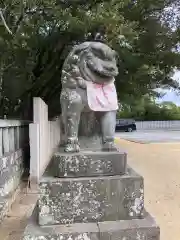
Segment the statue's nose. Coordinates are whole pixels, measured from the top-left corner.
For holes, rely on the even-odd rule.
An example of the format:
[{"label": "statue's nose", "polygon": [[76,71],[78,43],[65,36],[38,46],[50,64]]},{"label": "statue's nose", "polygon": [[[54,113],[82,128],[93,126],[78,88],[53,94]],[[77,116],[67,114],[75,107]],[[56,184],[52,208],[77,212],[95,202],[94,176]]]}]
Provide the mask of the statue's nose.
[{"label": "statue's nose", "polygon": [[117,69],[113,66],[110,65],[106,66],[106,69],[111,72],[117,71],[115,70]]}]

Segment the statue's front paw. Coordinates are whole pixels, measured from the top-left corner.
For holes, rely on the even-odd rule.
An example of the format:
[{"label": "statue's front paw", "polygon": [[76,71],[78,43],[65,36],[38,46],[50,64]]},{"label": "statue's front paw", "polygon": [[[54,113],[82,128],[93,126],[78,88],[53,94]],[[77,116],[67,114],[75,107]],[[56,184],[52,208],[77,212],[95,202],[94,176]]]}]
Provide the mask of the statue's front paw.
[{"label": "statue's front paw", "polygon": [[79,152],[80,151],[80,147],[78,141],[68,141],[68,142],[65,146],[65,147],[64,151],[68,153],[72,153]]},{"label": "statue's front paw", "polygon": [[106,142],[103,144],[102,151],[110,151],[108,152],[113,151],[118,151],[117,147],[115,146],[114,142]]}]

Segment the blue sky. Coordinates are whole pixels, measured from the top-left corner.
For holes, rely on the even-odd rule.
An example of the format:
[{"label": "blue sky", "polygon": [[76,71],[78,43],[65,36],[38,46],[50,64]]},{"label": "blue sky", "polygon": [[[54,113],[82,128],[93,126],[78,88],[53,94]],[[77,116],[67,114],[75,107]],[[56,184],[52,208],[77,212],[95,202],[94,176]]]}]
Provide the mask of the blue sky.
[{"label": "blue sky", "polygon": [[[178,96],[178,92],[176,92],[173,90],[163,90],[161,91],[166,93],[166,95],[162,98],[157,101],[159,102],[166,101],[170,101],[175,103],[176,104],[180,106],[180,92]],[[180,83],[180,71],[178,71],[178,73],[177,71],[173,77],[175,79],[179,81]]]}]

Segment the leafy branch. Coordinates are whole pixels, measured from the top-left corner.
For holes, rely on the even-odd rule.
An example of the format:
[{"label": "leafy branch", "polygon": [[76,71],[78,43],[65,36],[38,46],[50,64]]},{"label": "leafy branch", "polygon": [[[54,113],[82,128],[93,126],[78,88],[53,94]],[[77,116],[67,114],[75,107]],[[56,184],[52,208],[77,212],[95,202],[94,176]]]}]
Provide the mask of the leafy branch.
[{"label": "leafy branch", "polygon": [[9,34],[13,35],[13,33],[8,26],[5,19],[3,15],[3,12],[1,8],[0,10],[0,16],[2,21],[4,25],[4,26],[8,32]]}]

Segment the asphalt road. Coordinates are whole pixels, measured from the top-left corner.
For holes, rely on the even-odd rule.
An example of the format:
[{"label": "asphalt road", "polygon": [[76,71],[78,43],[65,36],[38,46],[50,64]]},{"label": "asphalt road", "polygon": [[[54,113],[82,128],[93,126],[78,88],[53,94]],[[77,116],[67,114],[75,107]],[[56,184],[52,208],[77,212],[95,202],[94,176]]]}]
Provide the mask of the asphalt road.
[{"label": "asphalt road", "polygon": [[129,132],[131,133],[125,132],[118,132],[116,133],[116,137],[134,142],[143,143],[160,143],[164,142],[165,143],[176,142],[180,142],[180,131],[161,130],[142,131],[141,129],[141,131]]}]

